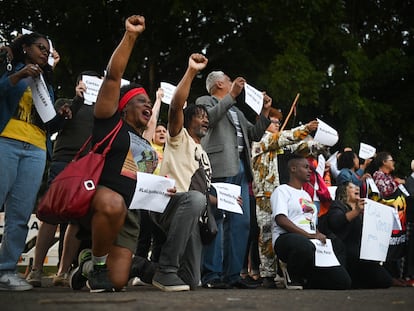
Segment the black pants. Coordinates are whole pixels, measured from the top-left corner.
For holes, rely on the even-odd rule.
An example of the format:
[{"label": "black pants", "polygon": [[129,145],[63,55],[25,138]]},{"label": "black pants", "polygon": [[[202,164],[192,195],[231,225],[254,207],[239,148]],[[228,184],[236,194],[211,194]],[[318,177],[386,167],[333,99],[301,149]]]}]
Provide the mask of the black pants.
[{"label": "black pants", "polygon": [[287,264],[289,275],[292,280],[304,282],[305,288],[322,289],[347,289],[351,288],[351,279],[347,271],[343,266],[327,267],[315,267],[315,246],[309,239],[302,235],[295,233],[286,233],[279,236],[275,243],[275,252],[278,258]]},{"label": "black pants", "polygon": [[347,265],[349,273],[352,279],[352,288],[389,288],[392,284],[392,278],[386,269],[377,262],[358,259],[352,260],[348,258],[347,261]]},{"label": "black pants", "polygon": [[147,258],[150,250],[151,250],[151,261],[158,262],[161,250],[162,245],[165,240],[165,235],[162,231],[152,220],[149,216],[148,211],[144,210],[141,213],[140,232],[136,250],[135,255]]}]

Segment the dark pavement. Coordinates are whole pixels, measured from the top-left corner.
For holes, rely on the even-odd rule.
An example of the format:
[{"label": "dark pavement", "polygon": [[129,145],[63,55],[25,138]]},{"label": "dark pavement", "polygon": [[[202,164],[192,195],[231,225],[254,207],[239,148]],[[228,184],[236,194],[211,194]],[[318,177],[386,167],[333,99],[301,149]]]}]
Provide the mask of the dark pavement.
[{"label": "dark pavement", "polygon": [[0,291],[0,310],[9,311],[15,310],[40,311],[57,310],[61,311],[96,310],[103,311],[143,310],[147,311],[156,310],[194,310],[198,311],[229,310],[316,310],[320,311],[361,310],[387,311],[392,310],[414,310],[414,287],[406,288],[399,288],[395,287],[387,289],[337,291],[315,290],[306,290],[298,291],[282,289],[267,289],[261,288],[249,290],[238,289],[218,290],[200,288],[194,291],[187,292],[169,293],[163,292],[151,286],[129,286],[126,292],[92,294],[86,289],[79,291],[73,291],[69,288],[57,287],[51,287],[51,278],[44,278],[43,282],[46,287],[38,288],[25,292],[12,292]]}]

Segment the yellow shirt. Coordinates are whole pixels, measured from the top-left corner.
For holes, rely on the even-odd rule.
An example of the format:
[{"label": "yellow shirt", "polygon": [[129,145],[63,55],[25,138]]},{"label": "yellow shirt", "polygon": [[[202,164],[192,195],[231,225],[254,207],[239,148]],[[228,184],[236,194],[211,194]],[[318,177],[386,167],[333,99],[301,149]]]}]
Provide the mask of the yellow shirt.
[{"label": "yellow shirt", "polygon": [[153,174],[158,175],[160,174],[160,170],[162,159],[163,161],[164,146],[155,144],[156,143],[151,142],[151,145],[155,150],[157,154],[158,159],[158,163],[156,168],[153,173]]},{"label": "yellow shirt", "polygon": [[46,151],[46,132],[34,124],[35,110],[33,102],[32,95],[30,87],[28,87],[20,100],[16,115],[10,119],[0,136],[9,138],[29,143],[42,149]]}]

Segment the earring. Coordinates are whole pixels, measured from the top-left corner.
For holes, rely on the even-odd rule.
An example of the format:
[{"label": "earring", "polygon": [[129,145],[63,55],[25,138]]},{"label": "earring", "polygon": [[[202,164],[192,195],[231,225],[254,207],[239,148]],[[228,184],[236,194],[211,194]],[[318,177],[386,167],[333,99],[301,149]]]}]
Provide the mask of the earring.
[{"label": "earring", "polygon": [[27,51],[25,50],[23,50],[23,54],[27,54]]}]

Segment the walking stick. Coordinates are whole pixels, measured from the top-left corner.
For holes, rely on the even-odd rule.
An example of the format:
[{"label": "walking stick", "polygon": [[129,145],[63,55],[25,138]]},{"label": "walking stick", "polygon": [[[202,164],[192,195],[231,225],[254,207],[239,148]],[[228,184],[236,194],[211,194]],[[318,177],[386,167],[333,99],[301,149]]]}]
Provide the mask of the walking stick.
[{"label": "walking stick", "polygon": [[297,94],[292,104],[289,112],[282,126],[279,131],[283,131],[286,126],[289,119],[290,118],[293,111],[296,105],[298,99],[300,95],[300,93],[297,93]]}]

